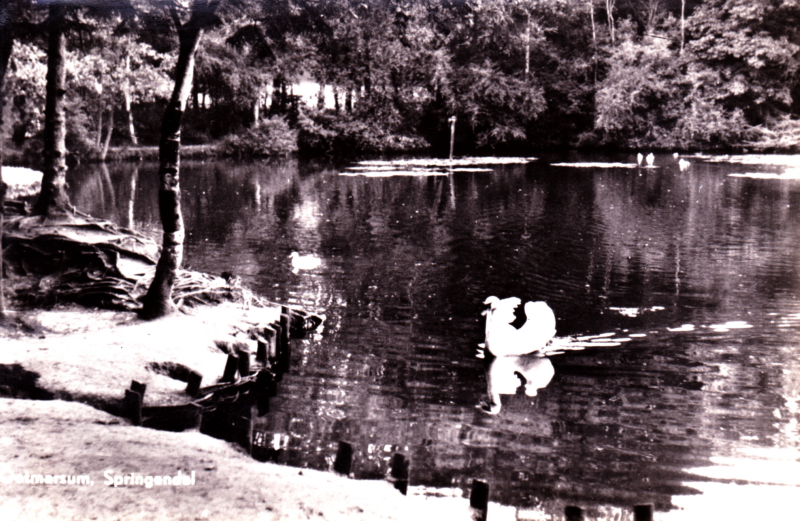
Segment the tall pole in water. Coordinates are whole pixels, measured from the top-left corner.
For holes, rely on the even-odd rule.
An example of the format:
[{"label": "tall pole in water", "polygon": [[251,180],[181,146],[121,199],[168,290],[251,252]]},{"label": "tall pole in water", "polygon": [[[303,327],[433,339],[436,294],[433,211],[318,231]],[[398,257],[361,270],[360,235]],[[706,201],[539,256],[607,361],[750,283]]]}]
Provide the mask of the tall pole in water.
[{"label": "tall pole in water", "polygon": [[450,128],[450,149],[449,158],[452,163],[453,157],[454,140],[455,124],[457,119],[455,115],[449,118]]}]

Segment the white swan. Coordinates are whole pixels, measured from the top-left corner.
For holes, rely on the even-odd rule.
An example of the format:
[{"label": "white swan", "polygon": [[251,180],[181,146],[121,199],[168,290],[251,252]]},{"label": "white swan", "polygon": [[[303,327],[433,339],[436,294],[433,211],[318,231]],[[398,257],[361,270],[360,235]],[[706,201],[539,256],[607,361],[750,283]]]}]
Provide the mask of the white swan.
[{"label": "white swan", "polygon": [[290,256],[291,260],[293,273],[297,274],[301,270],[312,270],[318,268],[321,264],[321,259],[312,255],[301,255],[297,252],[292,252]]},{"label": "white swan", "polygon": [[640,166],[641,166],[644,159],[644,156],[640,153],[638,153],[637,156],[637,165]]},{"label": "white swan", "polygon": [[688,160],[682,158],[678,160],[679,169],[680,171],[684,171],[688,169],[691,164]]},{"label": "white swan", "polygon": [[484,303],[490,307],[481,314],[486,315],[485,338],[484,348],[495,356],[516,356],[528,354],[540,350],[552,339],[556,332],[555,326],[556,322],[552,309],[544,302],[527,302],[524,308],[526,317],[526,321],[519,330],[510,324],[515,320],[514,310],[521,302],[520,298],[513,297],[502,300],[494,296],[486,299]]},{"label": "white swan", "polygon": [[646,157],[647,166],[651,168],[654,164],[654,160],[655,158],[653,153],[649,153]]}]

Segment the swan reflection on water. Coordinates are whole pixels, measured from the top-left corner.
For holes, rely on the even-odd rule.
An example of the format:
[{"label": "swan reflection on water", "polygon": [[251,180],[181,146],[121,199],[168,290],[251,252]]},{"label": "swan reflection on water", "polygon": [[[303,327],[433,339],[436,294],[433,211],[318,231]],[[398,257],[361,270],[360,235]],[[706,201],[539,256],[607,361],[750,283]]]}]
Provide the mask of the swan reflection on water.
[{"label": "swan reflection on water", "polygon": [[481,409],[490,414],[498,414],[501,409],[501,395],[515,395],[521,388],[528,397],[536,397],[538,390],[547,386],[552,379],[555,373],[553,365],[549,358],[538,355],[526,355],[522,356],[503,356],[497,357],[487,356],[485,365],[487,388],[487,399],[480,404]]}]

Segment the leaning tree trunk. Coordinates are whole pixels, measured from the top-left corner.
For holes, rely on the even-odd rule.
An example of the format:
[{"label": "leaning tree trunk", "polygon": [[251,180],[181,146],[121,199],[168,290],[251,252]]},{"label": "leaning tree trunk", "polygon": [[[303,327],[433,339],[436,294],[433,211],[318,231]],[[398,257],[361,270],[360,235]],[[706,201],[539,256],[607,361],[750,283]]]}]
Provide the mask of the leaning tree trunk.
[{"label": "leaning tree trunk", "polygon": [[110,142],[114,128],[114,111],[113,106],[109,109],[108,125],[106,137],[103,146],[100,157],[100,161],[104,163],[106,159],[109,148]]},{"label": "leaning tree trunk", "polygon": [[165,316],[176,311],[176,307],[172,300],[172,291],[177,272],[181,265],[183,253],[183,243],[185,235],[180,203],[180,185],[179,181],[180,159],[180,136],[182,119],[188,99],[191,93],[196,51],[204,28],[219,3],[211,0],[206,2],[196,1],[193,6],[191,19],[185,24],[181,24],[176,12],[172,12],[173,20],[178,30],[179,40],[179,55],[175,71],[175,82],[172,95],[163,117],[159,150],[160,163],[159,170],[159,208],[163,231],[162,248],[154,278],[143,300],[143,307],[140,314],[143,318],[151,319]]},{"label": "leaning tree trunk", "polygon": [[65,91],[65,44],[64,25],[66,8],[61,2],[54,2],[49,5],[48,27],[49,31],[48,46],[48,65],[46,77],[46,92],[44,142],[44,168],[41,191],[33,210],[36,215],[50,215],[71,213],[72,209],[66,190],[66,122],[64,102]]},{"label": "leaning tree trunk", "polygon": [[5,133],[3,114],[5,101],[4,94],[4,81],[8,64],[13,46],[13,39],[11,27],[10,2],[3,2],[0,5],[0,317],[5,316],[4,282],[3,263],[2,232],[4,223],[3,220],[3,214],[6,190],[6,185],[3,181],[2,170],[4,155]]}]

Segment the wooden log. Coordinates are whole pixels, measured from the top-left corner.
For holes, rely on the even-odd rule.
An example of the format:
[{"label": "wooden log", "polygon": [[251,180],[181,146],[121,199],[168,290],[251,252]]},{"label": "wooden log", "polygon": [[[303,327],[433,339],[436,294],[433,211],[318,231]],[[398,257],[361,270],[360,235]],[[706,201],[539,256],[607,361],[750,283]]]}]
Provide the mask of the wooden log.
[{"label": "wooden log", "polygon": [[653,521],[654,505],[652,504],[642,504],[640,505],[636,505],[633,507],[634,521]]},{"label": "wooden log", "polygon": [[565,517],[566,521],[583,521],[584,518],[582,508],[575,506],[565,506]]},{"label": "wooden log", "polygon": [[226,382],[235,382],[237,378],[236,379],[236,375],[239,365],[239,358],[235,353],[230,353],[227,359],[226,364],[223,375],[221,381]]},{"label": "wooden log", "polygon": [[477,480],[473,480],[471,488],[470,501],[470,507],[472,511],[472,519],[476,521],[486,521],[488,512],[489,492],[489,485],[485,481]]},{"label": "wooden log", "polygon": [[395,453],[391,461],[390,479],[394,483],[394,487],[404,495],[407,495],[407,491],[409,479],[409,465],[410,463],[403,454]]},{"label": "wooden log", "polygon": [[353,448],[349,443],[340,441],[338,447],[337,453],[333,467],[334,472],[346,476],[350,475],[352,466]]},{"label": "wooden log", "polygon": [[132,424],[138,426],[142,424],[142,406],[143,398],[141,394],[131,390],[126,390],[125,394],[123,407],[125,416],[130,420]]},{"label": "wooden log", "polygon": [[192,397],[196,397],[198,395],[202,380],[202,374],[192,369],[188,375],[186,393]]}]

